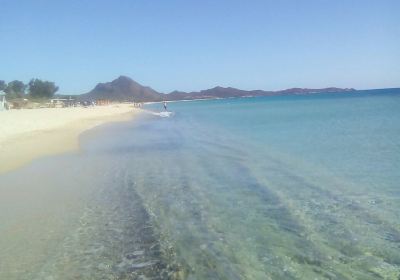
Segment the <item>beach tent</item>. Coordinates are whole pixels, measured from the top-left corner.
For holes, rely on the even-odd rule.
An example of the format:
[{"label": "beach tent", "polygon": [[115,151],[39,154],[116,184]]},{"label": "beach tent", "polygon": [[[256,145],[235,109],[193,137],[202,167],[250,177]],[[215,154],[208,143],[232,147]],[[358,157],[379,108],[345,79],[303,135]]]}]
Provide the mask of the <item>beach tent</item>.
[{"label": "beach tent", "polygon": [[3,110],[7,109],[6,108],[6,102],[5,95],[4,91],[0,91],[0,111]]}]

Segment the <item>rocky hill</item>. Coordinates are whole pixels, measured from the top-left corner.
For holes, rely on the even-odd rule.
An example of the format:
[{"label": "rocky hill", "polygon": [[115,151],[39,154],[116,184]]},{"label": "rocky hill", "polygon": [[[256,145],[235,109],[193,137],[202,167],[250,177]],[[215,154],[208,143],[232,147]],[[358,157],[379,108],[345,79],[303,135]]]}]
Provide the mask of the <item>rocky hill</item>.
[{"label": "rocky hill", "polygon": [[108,99],[114,101],[133,101],[138,102],[155,101],[159,101],[163,100],[164,95],[156,91],[149,87],[143,86],[136,82],[130,78],[125,76],[121,76],[111,82],[105,83],[101,83],[97,84],[95,88],[89,92],[80,96],[80,100],[89,100]]}]

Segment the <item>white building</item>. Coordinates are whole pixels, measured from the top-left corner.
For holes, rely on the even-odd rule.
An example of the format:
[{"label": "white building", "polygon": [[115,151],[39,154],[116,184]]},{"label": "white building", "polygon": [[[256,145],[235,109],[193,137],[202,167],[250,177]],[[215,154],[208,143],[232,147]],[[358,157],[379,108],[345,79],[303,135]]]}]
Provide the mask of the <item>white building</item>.
[{"label": "white building", "polygon": [[1,111],[6,109],[6,104],[5,93],[4,91],[0,91],[0,111]]}]

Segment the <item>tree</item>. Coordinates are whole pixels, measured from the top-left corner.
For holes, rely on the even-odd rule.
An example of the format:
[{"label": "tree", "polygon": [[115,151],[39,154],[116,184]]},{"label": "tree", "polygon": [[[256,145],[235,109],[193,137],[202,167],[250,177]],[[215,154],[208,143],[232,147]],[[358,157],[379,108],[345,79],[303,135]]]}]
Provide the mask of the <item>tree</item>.
[{"label": "tree", "polygon": [[7,86],[4,80],[0,80],[0,91],[4,91],[5,90]]},{"label": "tree", "polygon": [[59,88],[52,82],[47,81],[43,81],[39,79],[32,79],[29,83],[29,95],[34,98],[50,98],[57,92]]},{"label": "tree", "polygon": [[4,91],[6,92],[6,97],[10,99],[19,98],[23,97],[25,93],[26,86],[23,82],[18,80],[14,80],[14,81],[8,83],[8,84]]}]

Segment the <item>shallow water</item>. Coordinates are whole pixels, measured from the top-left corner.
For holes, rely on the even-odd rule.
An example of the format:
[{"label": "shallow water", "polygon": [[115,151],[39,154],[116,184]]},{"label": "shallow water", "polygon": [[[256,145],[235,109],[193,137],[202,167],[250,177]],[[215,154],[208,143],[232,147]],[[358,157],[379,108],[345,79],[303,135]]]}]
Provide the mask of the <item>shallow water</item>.
[{"label": "shallow water", "polygon": [[[133,122],[105,126],[85,134],[82,138],[82,153],[43,159],[23,169],[0,177],[1,186],[42,184],[65,191],[57,196],[73,195],[73,206],[65,205],[66,218],[60,224],[59,242],[53,242],[42,256],[29,255],[29,245],[23,259],[26,271],[22,271],[17,257],[20,252],[17,245],[1,244],[8,248],[7,253],[0,253],[0,278],[15,279],[312,279],[398,279],[400,275],[400,186],[400,90],[358,92],[347,96],[335,94],[329,95],[236,99],[170,103],[169,108],[173,113],[164,118],[154,114],[144,114]],[[147,108],[157,112],[161,106],[154,104]],[[5,221],[14,214],[6,213],[0,219]],[[36,204],[50,198],[35,198]],[[0,235],[11,228],[5,224]],[[32,174],[43,173],[33,181]]]}]

